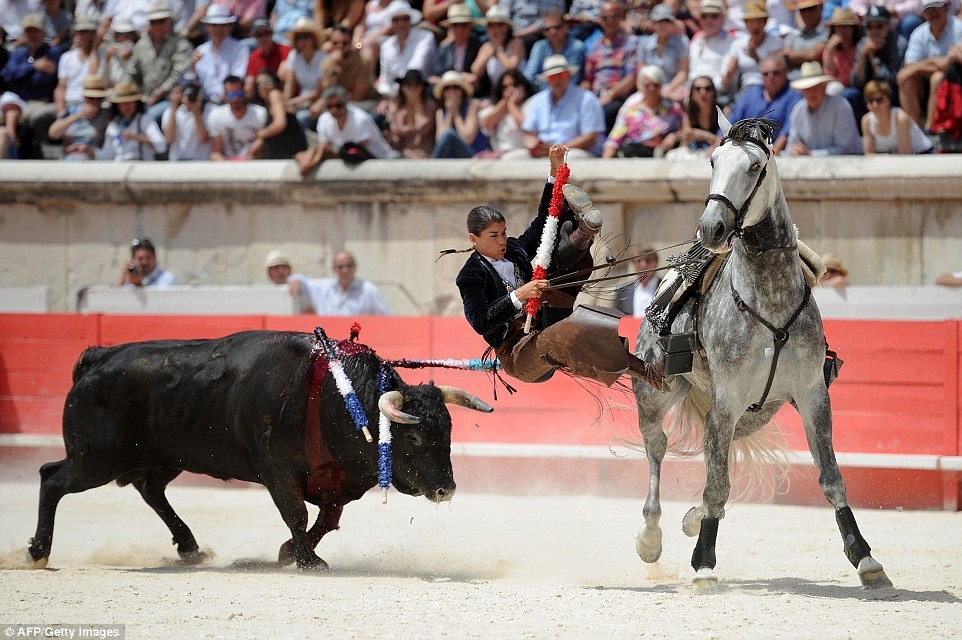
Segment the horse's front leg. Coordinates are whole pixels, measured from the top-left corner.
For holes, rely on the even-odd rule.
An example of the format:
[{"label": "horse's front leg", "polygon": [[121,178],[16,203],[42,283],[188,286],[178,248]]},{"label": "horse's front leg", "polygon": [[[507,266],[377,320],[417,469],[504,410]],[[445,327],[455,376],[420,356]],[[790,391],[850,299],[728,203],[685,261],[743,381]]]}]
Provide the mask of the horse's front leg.
[{"label": "horse's front leg", "polygon": [[728,459],[736,422],[733,408],[720,404],[717,397],[705,420],[705,442],[706,482],[703,494],[703,504],[704,514],[700,522],[700,528],[697,541],[692,555],[691,564],[696,573],[692,582],[697,586],[712,586],[718,582],[713,570],[716,563],[715,548],[719,521],[724,515],[724,507],[730,494],[730,483]]},{"label": "horse's front leg", "polygon": [[829,395],[823,384],[816,384],[813,389],[796,399],[796,406],[803,420],[808,445],[819,472],[819,483],[827,500],[836,508],[836,518],[843,541],[845,555],[858,572],[863,588],[891,587],[892,583],[887,577],[882,566],[870,554],[872,549],[861,535],[851,509],[848,505],[845,484],[839,469],[832,442],[832,416]]}]

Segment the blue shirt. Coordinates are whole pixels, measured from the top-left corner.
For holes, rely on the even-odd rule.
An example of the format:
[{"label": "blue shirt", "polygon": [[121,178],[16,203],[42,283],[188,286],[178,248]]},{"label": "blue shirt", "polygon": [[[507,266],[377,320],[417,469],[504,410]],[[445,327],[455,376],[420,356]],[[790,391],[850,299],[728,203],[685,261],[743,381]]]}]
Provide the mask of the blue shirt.
[{"label": "blue shirt", "polygon": [[555,103],[550,89],[543,90],[531,97],[528,103],[522,129],[527,132],[536,133],[539,139],[551,144],[561,144],[589,132],[598,132],[596,143],[587,151],[599,156],[605,140],[605,121],[603,109],[597,97],[593,94],[573,84],[569,85],[561,100]]},{"label": "blue shirt", "polygon": [[962,44],[962,21],[950,14],[947,18],[947,23],[940,38],[936,40],[933,35],[930,26],[926,23],[921,25],[913,31],[909,39],[904,61],[905,65],[915,63],[932,58],[946,56],[951,47]]},{"label": "blue shirt", "polygon": [[652,65],[659,66],[665,73],[666,84],[670,83],[678,73],[679,61],[683,58],[688,59],[689,41],[687,37],[672,34],[666,44],[664,52],[659,52],[657,34],[652,34],[639,38],[637,57],[639,65]]},{"label": "blue shirt", "polygon": [[44,73],[34,69],[34,60],[45,57],[49,58],[55,65],[59,64],[62,51],[59,47],[53,47],[45,43],[40,46],[35,54],[31,54],[30,50],[26,45],[22,45],[14,50],[2,71],[2,77],[9,84],[9,89],[15,93],[24,100],[52,101],[54,92],[58,82],[56,69],[51,73]]},{"label": "blue shirt", "polygon": [[811,111],[804,100],[799,101],[790,112],[790,131],[787,151],[795,142],[803,142],[812,156],[841,155],[863,155],[863,147],[853,111],[847,100],[840,96],[826,95],[822,103],[817,110]]},{"label": "blue shirt", "polygon": [[782,125],[772,133],[775,140],[782,135],[790,135],[790,117],[793,107],[803,98],[802,94],[786,84],[782,92],[771,101],[765,100],[764,89],[763,85],[752,85],[746,88],[742,96],[734,106],[729,118],[732,123],[748,118],[764,117],[778,122]]},{"label": "blue shirt", "polygon": [[[535,85],[538,91],[546,89],[548,85],[543,81],[538,79],[538,75],[542,73],[545,59],[555,53],[552,49],[550,42],[545,38],[536,42],[533,46],[523,71],[527,79]],[[570,65],[578,66],[578,71],[573,75],[572,80],[575,84],[580,84],[583,79],[586,59],[586,46],[582,41],[569,35],[564,50],[561,52],[565,57]]]}]

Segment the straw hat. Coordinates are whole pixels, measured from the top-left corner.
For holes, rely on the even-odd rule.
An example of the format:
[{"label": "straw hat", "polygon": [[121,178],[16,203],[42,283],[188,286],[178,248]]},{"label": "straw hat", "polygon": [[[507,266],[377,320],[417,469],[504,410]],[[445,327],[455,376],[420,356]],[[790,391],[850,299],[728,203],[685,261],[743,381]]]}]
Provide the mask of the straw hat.
[{"label": "straw hat", "polygon": [[472,97],[474,90],[473,86],[464,79],[461,73],[455,70],[449,70],[444,73],[438,83],[436,83],[433,89],[433,94],[436,99],[440,100],[445,88],[452,86],[458,86],[462,88],[468,97]]},{"label": "straw hat", "polygon": [[22,18],[21,25],[24,30],[31,28],[43,30],[44,28],[44,19],[43,15],[37,14],[27,14]]},{"label": "straw hat", "polygon": [[447,27],[454,24],[471,23],[472,25],[475,21],[470,9],[466,4],[453,4],[448,9],[447,14],[447,18],[441,22],[442,26]]},{"label": "straw hat", "polygon": [[72,33],[96,31],[97,25],[94,21],[89,18],[81,16],[75,20],[72,26]]},{"label": "straw hat", "polygon": [[143,97],[139,87],[135,82],[120,82],[114,86],[114,90],[110,93],[109,102],[116,104],[141,101]]},{"label": "straw hat", "polygon": [[169,3],[165,0],[155,0],[151,4],[147,16],[148,20],[160,20],[174,17],[173,16]]},{"label": "straw hat", "polygon": [[574,75],[579,69],[577,65],[570,65],[565,56],[560,54],[550,56],[546,58],[543,64],[543,71],[537,78],[544,79],[560,73],[568,73]]},{"label": "straw hat", "polygon": [[217,4],[210,4],[207,9],[205,15],[201,20],[202,23],[209,24],[223,25],[236,23],[237,19],[226,6]]},{"label": "straw hat", "polygon": [[750,0],[747,4],[744,12],[743,19],[767,19],[769,16],[764,0]]},{"label": "straw hat", "polygon": [[275,266],[282,266],[280,265],[291,267],[291,262],[287,255],[283,252],[279,250],[275,250],[269,253],[265,262],[265,267],[268,269]]},{"label": "straw hat", "polygon": [[510,16],[510,10],[507,5],[497,4],[493,4],[488,10],[485,15],[485,18],[480,21],[482,24],[486,25],[490,23],[499,23],[506,24],[513,29],[515,25]]},{"label": "straw hat", "polygon": [[106,82],[102,76],[98,75],[85,75],[82,80],[82,93],[83,97],[96,98],[105,98],[108,94]]},{"label": "straw hat", "polygon": [[826,23],[826,25],[831,27],[840,26],[858,26],[858,23],[852,10],[848,8],[836,7],[833,12],[831,18]]},{"label": "straw hat", "polygon": [[313,19],[301,16],[303,17],[298,18],[293,28],[287,34],[288,39],[294,44],[297,35],[302,33],[311,35],[314,38],[316,46],[320,47],[320,45],[323,40],[321,33]]},{"label": "straw hat", "polygon": [[706,13],[718,13],[722,15],[727,15],[727,8],[724,0],[703,0],[699,10],[699,15]]},{"label": "straw hat", "polygon": [[837,254],[829,252],[822,256],[823,263],[825,264],[826,269],[833,269],[843,276],[847,276],[849,272],[848,271],[843,264],[840,258]]},{"label": "straw hat", "polygon": [[816,61],[803,63],[800,70],[801,73],[798,79],[790,83],[791,88],[798,90],[802,90],[835,80],[834,76],[824,74],[821,64]]},{"label": "straw hat", "polygon": [[121,19],[116,19],[111,21],[111,30],[116,34],[136,33],[137,31],[133,24],[128,21]]},{"label": "straw hat", "polygon": [[821,6],[824,4],[824,0],[800,0],[793,5],[787,2],[786,5],[790,10],[799,10],[817,6]]}]

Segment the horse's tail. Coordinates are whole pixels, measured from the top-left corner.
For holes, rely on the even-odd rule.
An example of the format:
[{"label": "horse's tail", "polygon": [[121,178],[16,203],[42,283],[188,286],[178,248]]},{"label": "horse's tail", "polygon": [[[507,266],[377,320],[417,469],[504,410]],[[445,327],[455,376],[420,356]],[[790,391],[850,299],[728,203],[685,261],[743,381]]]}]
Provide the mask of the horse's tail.
[{"label": "horse's tail", "polygon": [[668,440],[668,451],[677,456],[688,457],[701,453],[704,445],[704,421],[710,407],[710,398],[706,393],[691,385],[689,381],[679,376],[673,380],[667,405],[671,407],[666,416],[663,428]]},{"label": "horse's tail", "polygon": [[732,486],[732,500],[743,501],[768,502],[776,495],[787,493],[789,487],[792,466],[789,449],[782,430],[774,419],[768,423],[768,428],[760,428],[743,435],[736,434],[729,453],[729,469]]}]

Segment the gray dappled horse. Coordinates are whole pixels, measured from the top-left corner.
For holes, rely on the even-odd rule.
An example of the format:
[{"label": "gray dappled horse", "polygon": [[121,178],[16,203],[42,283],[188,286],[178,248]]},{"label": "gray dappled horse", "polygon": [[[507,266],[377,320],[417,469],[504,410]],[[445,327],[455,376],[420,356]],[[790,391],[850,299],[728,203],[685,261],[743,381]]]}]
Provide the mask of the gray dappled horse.
[{"label": "gray dappled horse", "polygon": [[[703,246],[715,253],[730,252],[710,289],[698,300],[686,302],[672,323],[672,333],[696,331],[698,339],[692,372],[673,376],[670,394],[659,393],[646,384],[633,383],[650,472],[648,496],[644,506],[644,524],[636,540],[637,553],[646,562],[656,562],[662,553],[661,512],[659,488],[661,466],[669,443],[662,423],[669,410],[703,425],[703,443],[707,474],[702,504],[686,513],[682,527],[687,536],[699,536],[692,557],[695,585],[710,586],[718,582],[714,572],[716,535],[730,492],[729,455],[733,442],[760,430],[787,401],[793,403],[803,419],[807,441],[819,473],[819,483],[828,501],[834,505],[846,555],[866,588],[892,586],[879,562],[873,559],[851,511],[832,445],[832,412],[823,369],[827,350],[821,318],[804,277],[797,242],[797,231],[791,219],[769,143],[773,122],[747,119],[733,126],[721,115],[725,141],[713,152],[710,192],[699,224]],[[656,357],[658,336],[644,324],[639,332],[635,352],[649,363]]]}]

